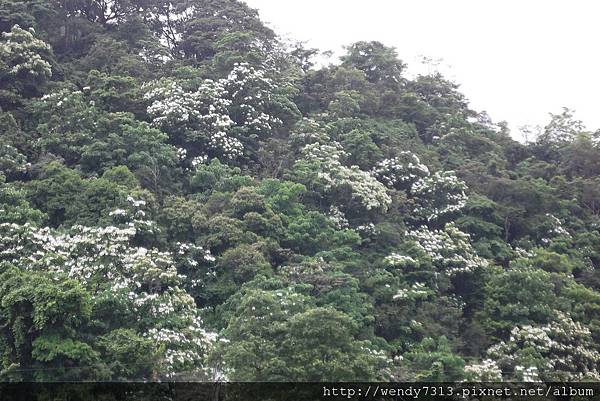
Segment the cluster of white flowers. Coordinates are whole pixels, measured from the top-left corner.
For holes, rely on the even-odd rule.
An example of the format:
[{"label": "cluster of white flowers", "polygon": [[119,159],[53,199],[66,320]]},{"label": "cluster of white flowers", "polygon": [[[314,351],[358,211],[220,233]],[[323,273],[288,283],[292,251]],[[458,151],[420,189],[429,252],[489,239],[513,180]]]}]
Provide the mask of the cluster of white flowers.
[{"label": "cluster of white flowers", "polygon": [[310,280],[310,277],[320,276],[332,269],[331,265],[326,262],[322,257],[318,257],[317,263],[308,263],[292,264],[281,266],[280,269],[281,274],[294,281],[305,282]]},{"label": "cluster of white flowers", "polygon": [[407,236],[413,239],[421,250],[430,257],[437,268],[450,275],[462,272],[468,272],[478,267],[482,267],[487,266],[487,261],[477,255],[470,242],[470,236],[459,229],[452,223],[447,223],[442,230],[431,230],[425,226],[421,226],[419,229],[407,232]]},{"label": "cluster of white flowers", "polygon": [[515,377],[521,381],[526,382],[540,382],[539,373],[538,368],[534,366],[530,366],[526,368],[521,365],[516,366],[514,371],[515,373]]},{"label": "cluster of white flowers", "polygon": [[425,298],[432,294],[432,291],[428,289],[424,283],[416,282],[411,287],[399,289],[396,294],[392,298],[393,300],[412,299],[416,299]]},{"label": "cluster of white flowers", "polygon": [[[488,354],[508,369],[514,369],[514,374],[517,379],[525,380],[522,376],[526,376],[532,380],[538,380],[538,370],[544,380],[560,379],[579,380],[592,377],[598,377],[598,367],[600,363],[600,354],[596,349],[590,330],[579,322],[575,322],[568,314],[556,311],[555,319],[548,324],[535,326],[531,325],[517,326],[512,331],[508,342],[501,342],[488,349]],[[530,357],[532,348],[543,358],[536,363],[537,369],[528,371],[523,367]]]},{"label": "cluster of white flowers", "polygon": [[176,147],[175,150],[176,155],[180,161],[182,161],[186,159],[187,155],[187,150],[184,148]]},{"label": "cluster of white flowers", "polygon": [[344,229],[349,227],[349,223],[345,216],[345,215],[337,206],[333,205],[330,208],[328,216],[329,220],[333,222],[334,226],[338,229]]},{"label": "cluster of white flowers", "polygon": [[219,131],[210,135],[209,144],[208,142],[209,147],[213,149],[221,152],[226,158],[233,159],[242,156],[244,152],[244,148],[242,143],[236,138],[229,136],[223,131]]},{"label": "cluster of white flowers", "polygon": [[196,168],[202,164],[205,164],[208,160],[208,156],[206,155],[201,155],[192,159],[191,162],[192,168]]},{"label": "cluster of white flowers", "polygon": [[411,152],[403,151],[397,157],[380,161],[371,171],[372,175],[388,187],[407,191],[408,195],[414,198],[417,204],[414,210],[415,216],[432,221],[460,210],[464,207],[468,198],[465,192],[467,188],[465,183],[457,177],[453,171],[444,171],[431,174],[427,166],[423,164],[417,156]]},{"label": "cluster of white flowers", "polygon": [[357,166],[346,167],[342,163],[340,159],[346,155],[339,143],[333,142],[331,145],[316,143],[305,145],[302,150],[305,160],[319,164],[319,170],[318,177],[323,181],[326,190],[331,190],[338,187],[347,186],[352,190],[352,197],[357,199],[367,210],[376,209],[386,210],[391,201],[390,197],[387,193],[385,186],[375,179],[369,172],[363,171]]},{"label": "cluster of white flowers", "polygon": [[240,112],[236,113],[241,119],[235,122],[249,129],[252,134],[269,135],[274,129],[282,124],[281,120],[267,113],[274,94],[279,89],[274,81],[267,77],[267,71],[264,69],[257,69],[251,66],[247,63],[236,63],[226,79],[223,83],[234,106],[236,105]]},{"label": "cluster of white flowers", "polygon": [[486,359],[479,363],[473,363],[465,366],[464,370],[466,379],[466,381],[475,382],[498,382],[502,381],[502,374],[501,370],[498,366],[497,362],[491,359]]},{"label": "cluster of white flowers", "polygon": [[[62,147],[70,145],[80,146],[80,144],[92,139],[92,132],[98,125],[98,110],[86,99],[86,95],[82,91],[65,88],[47,94],[41,97],[37,102],[38,110],[44,114],[45,118],[52,119],[48,132],[37,140],[42,147],[49,145]],[[78,134],[70,136],[63,134],[67,132],[75,132]],[[60,118],[52,118],[52,116],[60,116]]]},{"label": "cluster of white flowers", "polygon": [[233,121],[229,118],[228,111],[231,101],[227,99],[226,91],[222,83],[207,79],[199,87],[196,91],[185,91],[178,82],[168,79],[163,79],[147,84],[144,99],[151,101],[146,111],[153,117],[154,125],[165,128],[172,128],[191,122],[198,124],[198,129],[209,129],[214,128],[227,129],[233,125]]},{"label": "cluster of white flowers", "polygon": [[[81,105],[85,102],[84,95],[82,91],[76,90],[63,89],[58,91],[46,94],[40,98],[43,104],[51,108],[56,109],[67,110],[65,109],[81,108]],[[81,117],[80,115],[77,117]]]},{"label": "cluster of white flowers", "polygon": [[[94,297],[111,296],[128,303],[129,307],[149,329],[149,336],[153,330],[178,332],[185,337],[184,343],[194,345],[187,348],[182,347],[180,340],[165,348],[165,359],[174,352],[182,352],[186,355],[196,355],[191,359],[187,359],[179,364],[167,364],[166,374],[171,374],[179,369],[201,367],[203,358],[210,342],[207,338],[208,334],[203,330],[193,298],[181,286],[186,278],[177,272],[174,260],[177,255],[153,248],[149,249],[133,245],[136,234],[150,226],[135,218],[139,211],[121,210],[114,211],[112,216],[120,218],[129,216],[129,221],[122,226],[94,227],[75,226],[65,231],[47,228],[37,228],[29,224],[0,223],[0,258],[23,269],[44,270],[54,274],[57,280],[67,277],[77,280],[94,292]],[[215,260],[208,251],[191,244],[180,244],[178,252],[186,256],[191,251],[197,251],[205,261]],[[141,208],[146,202],[129,198],[131,206]]]},{"label": "cluster of white flowers", "polygon": [[526,347],[530,346],[535,347],[543,351],[549,351],[553,344],[553,341],[548,334],[551,330],[549,326],[539,326],[525,325],[521,327],[515,327],[511,332],[511,336],[510,341],[520,341],[523,346]]},{"label": "cluster of white flowers", "polygon": [[[217,341],[217,337],[213,332],[208,332],[202,328],[202,322],[199,318],[194,317],[188,326],[177,330],[173,330],[168,328],[152,328],[144,334],[145,337],[154,340],[157,345],[165,347],[166,351],[163,360],[164,366],[163,368],[167,377],[173,376],[174,374],[183,369],[192,369],[204,363],[205,359],[205,350],[211,347]],[[202,369],[206,372],[209,369]]]},{"label": "cluster of white flowers", "polygon": [[228,132],[235,124],[229,116],[229,109],[231,102],[227,97],[227,93],[222,82],[217,82],[208,79],[203,81],[196,91],[186,91],[174,80],[162,79],[146,85],[147,90],[144,95],[145,99],[151,102],[146,111],[153,117],[153,124],[169,131],[181,129],[189,131],[188,140],[203,136],[208,136],[209,146],[230,158],[234,158],[243,152],[243,148],[237,139],[230,137]]},{"label": "cluster of white flowers", "polygon": [[27,161],[27,157],[22,154],[13,146],[8,144],[4,144],[0,143],[0,172],[6,172],[20,173],[25,172],[30,165]]},{"label": "cluster of white flowers", "polygon": [[402,151],[399,156],[389,159],[385,159],[377,163],[372,170],[372,174],[380,181],[390,188],[403,189],[409,189],[413,182],[430,175],[429,170],[426,165],[422,164],[417,156],[411,152],[407,151]]},{"label": "cluster of white flowers", "polygon": [[375,344],[370,343],[366,343],[366,346],[362,345],[359,347],[371,357],[375,358],[379,369],[379,372],[385,380],[391,381],[393,378],[393,374],[392,370],[395,360],[389,356],[388,352],[387,352],[382,349],[377,349]]},{"label": "cluster of white flowers", "polygon": [[378,230],[375,225],[376,224],[370,223],[366,223],[368,224],[363,224],[356,227],[355,229],[363,238],[367,237],[371,237],[375,236],[378,232]]},{"label": "cluster of white flowers", "polygon": [[24,71],[28,74],[33,75],[51,77],[51,64],[39,54],[50,52],[50,46],[41,40],[35,38],[33,28],[26,30],[22,29],[19,25],[14,25],[9,32],[4,32],[0,44],[0,59],[2,62],[0,68],[5,69],[8,74],[17,75]]},{"label": "cluster of white flowers", "polygon": [[61,89],[61,90],[53,92],[48,93],[42,96],[40,100],[45,103],[51,103],[59,107],[63,105],[63,103],[68,101],[70,95],[81,97],[84,93],[81,91],[71,91],[67,89]]},{"label": "cluster of white flowers", "polygon": [[146,84],[144,98],[151,102],[147,109],[148,114],[153,117],[153,124],[170,132],[182,132],[188,142],[196,142],[202,138],[213,151],[223,155],[230,160],[243,156],[244,148],[242,142],[232,134],[234,127],[243,128],[236,135],[243,131],[248,136],[270,134],[274,128],[281,125],[281,121],[268,113],[273,94],[278,89],[271,79],[267,78],[265,70],[252,68],[247,63],[237,64],[226,78],[216,81],[206,78],[195,91],[185,90],[181,84],[171,79],[163,79]]},{"label": "cluster of white flowers", "polygon": [[144,99],[154,101],[147,109],[148,114],[154,116],[153,123],[159,126],[163,124],[174,124],[182,122],[187,122],[196,111],[193,103],[195,96],[185,96],[183,88],[173,81],[168,83],[163,81],[165,85],[157,87],[144,94]]},{"label": "cluster of white flowers", "polygon": [[450,214],[460,210],[464,207],[468,198],[466,194],[467,186],[462,180],[458,179],[453,171],[446,171],[442,172],[437,172],[428,177],[420,179],[413,184],[410,190],[411,194],[418,200],[420,204],[414,211],[416,214],[424,217],[429,221],[435,220],[442,216]]},{"label": "cluster of white flowers", "polygon": [[359,199],[367,210],[376,209],[386,210],[391,203],[391,199],[384,188],[370,173],[363,171],[357,166],[354,165],[349,168],[345,167],[339,170],[339,178],[338,185],[348,185],[352,188],[353,196]]},{"label": "cluster of white flowers", "polygon": [[534,252],[528,250],[517,246],[513,246],[515,247],[513,249],[517,257],[524,258],[531,258],[535,255]]},{"label": "cluster of white flowers", "polygon": [[288,287],[288,288],[270,291],[269,290],[268,295],[273,302],[256,304],[252,305],[245,317],[247,319],[252,319],[260,321],[267,320],[275,316],[280,318],[282,317],[287,318],[304,310],[306,304],[306,300],[305,296]]},{"label": "cluster of white flowers", "polygon": [[125,209],[117,208],[109,213],[109,216],[113,217],[113,221],[117,224],[125,224],[130,227],[135,227],[138,233],[144,232],[147,233],[156,233],[160,231],[155,222],[146,218],[146,210],[145,212],[146,202],[143,200],[136,200],[131,196],[127,196],[128,207]]},{"label": "cluster of white flowers", "polygon": [[[563,227],[560,219],[549,213],[547,213],[546,216],[550,221],[551,227],[547,234],[550,237],[565,236],[563,237],[571,238],[571,234]],[[543,238],[542,241],[544,243],[549,243],[551,239],[547,238]]]},{"label": "cluster of white flowers", "polygon": [[384,258],[384,264],[391,267],[398,267],[402,268],[407,267],[418,267],[419,263],[418,261],[409,256],[399,254],[395,252]]},{"label": "cluster of white flowers", "polygon": [[176,254],[180,256],[184,256],[188,257],[188,262],[190,266],[195,267],[199,264],[196,259],[197,255],[202,255],[201,258],[205,261],[211,262],[215,261],[215,257],[211,254],[210,250],[204,248],[196,244],[188,243],[176,242],[177,249],[175,251]]}]

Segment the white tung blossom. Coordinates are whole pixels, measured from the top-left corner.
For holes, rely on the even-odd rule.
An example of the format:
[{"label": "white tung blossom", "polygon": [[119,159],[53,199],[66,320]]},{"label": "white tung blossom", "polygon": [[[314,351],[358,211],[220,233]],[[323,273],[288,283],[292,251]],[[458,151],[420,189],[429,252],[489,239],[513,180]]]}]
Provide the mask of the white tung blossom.
[{"label": "white tung blossom", "polygon": [[378,232],[378,230],[374,223],[368,223],[366,224],[362,224],[358,226],[356,226],[355,230],[363,237],[371,237],[375,236]]},{"label": "white tung blossom", "polygon": [[391,298],[395,301],[406,299],[415,299],[426,298],[432,294],[432,292],[424,283],[416,282],[411,287],[399,289],[395,295]]},{"label": "white tung blossom", "polygon": [[397,253],[393,253],[388,256],[384,258],[384,262],[387,266],[396,267],[418,266],[419,265],[418,261],[409,256],[403,255]]},{"label": "white tung blossom", "polygon": [[551,238],[562,236],[567,238],[571,238],[571,234],[564,228],[560,219],[549,213],[547,213],[546,216],[550,221],[551,228],[547,233],[547,238],[542,238],[542,243],[547,244],[551,242]]},{"label": "white tung blossom", "polygon": [[450,274],[454,274],[460,272],[468,272],[478,267],[487,266],[487,261],[477,255],[470,242],[470,236],[459,229],[452,223],[447,223],[443,230],[430,230],[424,226],[416,230],[408,232],[407,235],[415,240],[420,248],[428,255],[437,266]]},{"label": "white tung blossom", "polygon": [[348,167],[342,164],[340,159],[346,155],[339,143],[334,142],[331,144],[323,144],[317,143],[309,144],[303,147],[302,152],[306,161],[317,164],[319,168],[318,177],[325,185],[325,190],[331,190],[338,187],[347,186],[351,189],[353,198],[357,199],[367,210],[374,209],[379,209],[386,210],[391,202],[391,198],[387,193],[385,186],[379,182],[368,172],[360,170],[358,166],[354,166]]},{"label": "white tung blossom", "polygon": [[[416,230],[407,232],[406,235],[415,242],[418,248],[430,258],[433,263],[440,272],[445,274],[452,275],[462,272],[469,272],[478,267],[483,267],[487,266],[487,261],[477,255],[470,242],[470,236],[459,230],[453,223],[449,223],[441,230],[430,230],[427,226],[422,226]],[[385,264],[392,267],[411,268],[418,268],[421,264],[416,260],[409,256],[396,253],[392,253],[383,260]]]},{"label": "white tung blossom", "polygon": [[402,151],[399,156],[389,159],[385,159],[377,163],[372,170],[372,174],[380,181],[390,188],[403,189],[408,189],[412,183],[422,178],[430,176],[429,170],[426,165],[422,164],[417,156],[411,152]]},{"label": "white tung blossom", "polygon": [[440,217],[453,213],[462,209],[465,205],[467,200],[467,196],[465,192],[467,189],[466,185],[462,180],[458,179],[453,171],[445,171],[443,172],[437,172],[428,177],[420,179],[411,186],[410,193],[417,199],[419,204],[414,211],[416,215],[424,217],[429,221],[437,220]]},{"label": "white tung blossom", "polygon": [[[544,325],[525,325],[514,327],[510,334],[510,338],[507,342],[503,341],[489,348],[488,355],[498,361],[499,365],[508,372],[512,371],[513,379],[526,381],[551,380],[598,380],[600,376],[598,369],[600,365],[600,354],[597,350],[589,329],[582,324],[573,320],[570,315],[557,310],[554,320]],[[536,359],[532,360],[532,355],[537,355]]]},{"label": "white tung blossom", "polygon": [[184,148],[182,148],[176,147],[175,150],[177,156],[180,161],[182,161],[186,159],[187,155],[187,150]]},{"label": "white tung blossom", "polygon": [[6,69],[8,74],[15,76],[21,73],[26,73],[30,75],[51,77],[51,64],[41,56],[40,53],[48,53],[51,49],[48,44],[34,37],[35,32],[32,27],[28,30],[21,29],[19,25],[14,25],[9,32],[2,33],[2,39],[0,42],[0,69]]},{"label": "white tung blossom", "polygon": [[329,220],[333,223],[336,228],[341,230],[349,227],[349,223],[345,216],[345,215],[337,206],[333,205],[330,208],[328,216]]},{"label": "white tung blossom", "polygon": [[146,112],[153,118],[153,124],[173,134],[182,135],[188,143],[202,142],[215,153],[229,159],[236,159],[244,155],[243,137],[266,136],[283,123],[269,113],[273,95],[278,89],[271,79],[266,77],[266,70],[256,69],[244,63],[236,64],[228,77],[216,81],[209,79],[203,80],[196,90],[185,90],[182,83],[169,79],[163,79],[151,82],[145,86],[146,90],[144,98],[150,102]]},{"label": "white tung blossom", "polygon": [[191,163],[194,168],[198,166],[207,162],[208,160],[208,156],[204,155],[200,155],[202,156],[198,156],[193,159],[192,159]]},{"label": "white tung blossom", "polygon": [[466,379],[466,381],[475,382],[498,382],[502,381],[502,372],[498,365],[496,361],[488,358],[484,360],[480,363],[473,363],[465,366],[464,370]]},{"label": "white tung blossom", "polygon": [[133,239],[139,232],[155,225],[141,219],[145,202],[129,196],[130,210],[116,209],[110,215],[124,223],[119,226],[97,227],[74,226],[65,232],[49,228],[37,228],[29,224],[0,223],[0,259],[23,269],[49,271],[58,279],[69,277],[77,280],[92,291],[94,297],[110,296],[128,304],[128,308],[133,311],[147,331],[139,334],[155,339],[158,345],[164,345],[162,372],[168,376],[182,370],[203,370],[206,355],[215,335],[204,330],[194,300],[182,287],[185,277],[179,274],[175,266],[174,257],[187,258],[191,266],[198,263],[198,258],[190,260],[191,250],[207,263],[215,260],[209,251],[192,244],[179,244],[176,253],[133,245]]}]

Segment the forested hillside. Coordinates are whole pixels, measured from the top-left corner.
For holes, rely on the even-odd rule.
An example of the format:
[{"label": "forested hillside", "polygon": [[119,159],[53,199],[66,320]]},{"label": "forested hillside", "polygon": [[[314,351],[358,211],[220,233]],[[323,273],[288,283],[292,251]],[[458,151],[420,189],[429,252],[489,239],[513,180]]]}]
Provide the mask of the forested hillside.
[{"label": "forested hillside", "polygon": [[257,12],[236,0],[0,0],[0,381],[73,380],[188,380],[289,381],[391,380],[404,381],[507,380],[600,380],[600,135],[587,131],[568,109],[550,118],[547,126],[525,144],[513,140],[507,127],[472,109],[456,84],[437,73],[409,78],[395,50],[375,41],[350,44],[337,64],[320,68],[312,63],[318,51],[281,39],[260,20]]}]

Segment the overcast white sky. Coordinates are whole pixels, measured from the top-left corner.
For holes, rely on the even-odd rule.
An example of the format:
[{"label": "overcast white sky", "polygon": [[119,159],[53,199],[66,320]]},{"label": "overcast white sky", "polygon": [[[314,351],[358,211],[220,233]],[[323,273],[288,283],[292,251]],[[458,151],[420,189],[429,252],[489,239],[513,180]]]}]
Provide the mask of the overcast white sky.
[{"label": "overcast white sky", "polygon": [[400,57],[413,72],[423,68],[417,61],[421,55],[442,60],[439,70],[447,77],[458,83],[476,111],[487,111],[495,122],[507,120],[514,136],[518,138],[518,127],[522,125],[544,125],[549,121],[548,112],[559,113],[564,106],[574,109],[577,117],[593,130],[600,128],[599,98],[600,94],[600,2],[592,0],[372,0],[246,0],[247,4],[259,10],[262,19],[279,34],[307,42],[308,46],[340,53],[342,46],[361,40],[377,40],[387,45],[396,47]]}]

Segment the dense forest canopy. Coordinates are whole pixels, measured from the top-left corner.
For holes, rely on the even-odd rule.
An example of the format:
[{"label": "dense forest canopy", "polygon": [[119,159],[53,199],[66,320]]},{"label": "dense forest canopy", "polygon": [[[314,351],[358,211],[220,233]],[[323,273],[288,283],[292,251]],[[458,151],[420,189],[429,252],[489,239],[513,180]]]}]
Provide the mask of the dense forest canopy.
[{"label": "dense forest canopy", "polygon": [[505,124],[494,124],[486,114],[472,110],[457,85],[437,73],[408,78],[395,50],[375,41],[350,44],[338,64],[316,68],[315,49],[284,41],[261,22],[256,11],[236,0],[0,0],[0,380],[157,380],[171,379],[265,381],[412,380],[600,380],[600,135],[587,131],[568,109],[551,117],[548,125],[526,144],[513,141]]}]

